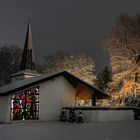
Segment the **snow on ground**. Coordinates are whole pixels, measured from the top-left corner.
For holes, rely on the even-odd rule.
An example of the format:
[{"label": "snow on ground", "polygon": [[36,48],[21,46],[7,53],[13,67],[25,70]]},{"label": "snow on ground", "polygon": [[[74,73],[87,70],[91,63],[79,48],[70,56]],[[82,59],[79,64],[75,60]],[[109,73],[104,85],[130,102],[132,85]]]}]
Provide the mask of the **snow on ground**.
[{"label": "snow on ground", "polygon": [[140,140],[140,121],[120,121],[118,122],[102,122],[86,123],[82,124],[72,123],[65,122],[67,123],[57,122],[24,122],[20,123],[4,124],[0,124],[0,140]]}]

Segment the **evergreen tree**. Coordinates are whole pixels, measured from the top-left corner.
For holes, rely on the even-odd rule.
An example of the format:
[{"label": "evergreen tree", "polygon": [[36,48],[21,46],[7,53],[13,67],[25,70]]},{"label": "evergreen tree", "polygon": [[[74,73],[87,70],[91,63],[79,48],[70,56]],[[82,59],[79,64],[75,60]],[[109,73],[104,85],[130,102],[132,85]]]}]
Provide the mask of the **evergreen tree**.
[{"label": "evergreen tree", "polygon": [[77,115],[77,123],[83,123],[84,121],[83,114],[81,110],[80,109]]},{"label": "evergreen tree", "polygon": [[105,91],[108,87],[108,83],[112,81],[112,75],[111,71],[108,66],[104,66],[106,67],[102,70],[102,72],[98,74],[96,79],[95,82],[96,87],[97,87],[102,90]]},{"label": "evergreen tree", "polygon": [[61,119],[59,120],[63,122],[67,120],[67,111],[64,109],[62,109],[61,113],[59,118]]},{"label": "evergreen tree", "polygon": [[69,122],[75,122],[76,120],[76,114],[74,109],[72,107],[69,111]]}]

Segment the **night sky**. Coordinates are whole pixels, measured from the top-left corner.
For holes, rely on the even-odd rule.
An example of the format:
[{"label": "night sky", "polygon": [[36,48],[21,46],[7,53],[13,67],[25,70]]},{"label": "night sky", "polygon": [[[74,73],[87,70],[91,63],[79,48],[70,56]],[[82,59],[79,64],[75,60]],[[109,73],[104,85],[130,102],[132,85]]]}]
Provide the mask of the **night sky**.
[{"label": "night sky", "polygon": [[0,0],[0,46],[6,45],[16,44],[23,48],[24,44],[27,27],[28,17],[31,16],[32,18],[32,26],[33,44],[37,62],[39,62],[42,56],[46,54],[53,53],[57,50],[64,50],[69,51],[73,53],[79,53],[84,52],[91,56],[95,59],[97,68],[98,71],[102,69],[109,61],[108,53],[104,52],[102,48],[101,41],[102,38],[111,31],[111,29],[115,23],[116,18],[121,14],[125,14],[132,15],[140,14],[140,0]]}]

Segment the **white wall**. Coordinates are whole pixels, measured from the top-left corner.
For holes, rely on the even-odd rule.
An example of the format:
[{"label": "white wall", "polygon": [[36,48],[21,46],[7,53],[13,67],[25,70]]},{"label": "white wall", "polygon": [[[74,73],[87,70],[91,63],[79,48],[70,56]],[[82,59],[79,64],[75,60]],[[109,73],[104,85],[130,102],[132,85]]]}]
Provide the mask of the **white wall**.
[{"label": "white wall", "polygon": [[0,122],[6,122],[10,121],[10,105],[11,107],[10,102],[10,96],[3,96],[1,97],[0,98]]},{"label": "white wall", "polygon": [[[46,121],[57,121],[59,118],[60,112],[63,106],[65,105],[70,106],[74,105],[74,97],[75,91],[73,87],[68,83],[68,81],[61,76],[58,77],[53,79],[46,82],[40,84],[39,93],[40,91],[39,100],[39,120]],[[64,99],[65,97],[65,101]]]},{"label": "white wall", "polygon": [[[72,86],[63,76],[60,76],[45,82],[39,84],[39,94],[40,92],[39,99],[39,120],[46,121],[57,121],[59,118],[60,112],[63,106],[74,106],[75,104],[75,90]],[[7,96],[4,96],[0,97],[0,122],[6,122],[10,121],[11,103],[11,95]]]},{"label": "white wall", "polygon": [[62,77],[62,82],[63,94],[63,98],[62,103],[63,107],[68,107],[75,106],[75,98],[76,90],[66,79]]},{"label": "white wall", "polygon": [[85,121],[90,122],[95,122],[100,121],[98,122],[107,121],[117,121],[130,120],[134,120],[133,114],[134,116],[133,110],[84,110],[83,113],[83,115],[85,119]]}]

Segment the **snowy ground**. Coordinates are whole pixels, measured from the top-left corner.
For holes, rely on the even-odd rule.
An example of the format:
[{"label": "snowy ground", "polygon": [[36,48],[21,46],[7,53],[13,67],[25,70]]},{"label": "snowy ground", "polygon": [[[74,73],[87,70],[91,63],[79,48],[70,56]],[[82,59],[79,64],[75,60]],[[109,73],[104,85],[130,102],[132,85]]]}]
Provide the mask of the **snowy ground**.
[{"label": "snowy ground", "polygon": [[4,124],[0,124],[0,140],[140,140],[140,121],[120,121],[118,122],[103,122],[87,123],[81,124],[71,123],[51,122],[34,122],[24,123]]}]

